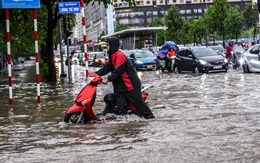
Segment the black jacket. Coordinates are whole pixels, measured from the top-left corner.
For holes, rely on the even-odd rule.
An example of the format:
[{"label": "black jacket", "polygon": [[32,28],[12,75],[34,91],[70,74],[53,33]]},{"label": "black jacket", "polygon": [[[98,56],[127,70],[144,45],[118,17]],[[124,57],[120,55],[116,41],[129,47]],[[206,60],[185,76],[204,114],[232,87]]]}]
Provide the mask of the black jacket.
[{"label": "black jacket", "polygon": [[108,80],[112,82],[114,87],[114,92],[117,93],[121,93],[125,92],[130,91],[136,88],[141,88],[141,82],[133,65],[126,57],[122,52],[118,50],[119,46],[119,41],[114,39],[108,41],[110,48],[108,52],[109,56],[109,60],[100,70],[95,73],[101,76],[102,76],[110,72],[112,74],[108,76]]}]

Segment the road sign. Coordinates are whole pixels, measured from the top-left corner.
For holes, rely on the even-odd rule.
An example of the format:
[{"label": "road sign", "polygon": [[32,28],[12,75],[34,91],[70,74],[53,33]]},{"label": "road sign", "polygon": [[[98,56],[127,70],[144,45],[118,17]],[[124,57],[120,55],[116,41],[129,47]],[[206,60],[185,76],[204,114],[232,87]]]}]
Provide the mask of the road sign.
[{"label": "road sign", "polygon": [[40,8],[40,0],[0,0],[0,8],[5,9],[24,9],[31,8],[35,9]]},{"label": "road sign", "polygon": [[80,13],[80,8],[81,10],[80,3],[81,2],[59,2],[58,4],[59,14],[67,14]]}]

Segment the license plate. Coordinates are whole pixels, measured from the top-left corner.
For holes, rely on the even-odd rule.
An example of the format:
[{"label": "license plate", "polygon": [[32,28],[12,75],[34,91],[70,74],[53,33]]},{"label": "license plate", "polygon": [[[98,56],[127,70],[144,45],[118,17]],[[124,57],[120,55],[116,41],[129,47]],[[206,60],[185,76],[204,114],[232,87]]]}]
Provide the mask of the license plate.
[{"label": "license plate", "polygon": [[221,66],[213,66],[213,69],[221,69],[223,67]]},{"label": "license plate", "polygon": [[153,68],[153,65],[148,65],[147,68],[149,69]]}]

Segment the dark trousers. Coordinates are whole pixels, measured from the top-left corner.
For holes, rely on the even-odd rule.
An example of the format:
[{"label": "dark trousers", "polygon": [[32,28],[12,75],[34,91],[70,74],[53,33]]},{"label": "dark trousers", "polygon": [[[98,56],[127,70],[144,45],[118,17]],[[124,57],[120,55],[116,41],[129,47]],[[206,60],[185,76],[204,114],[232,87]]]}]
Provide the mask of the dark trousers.
[{"label": "dark trousers", "polygon": [[122,93],[117,94],[117,105],[118,113],[122,115],[124,115],[127,113],[127,109],[128,103],[131,103],[137,110],[140,114],[140,116],[142,116],[147,119],[152,118],[154,118],[154,116],[147,104],[143,101],[141,93],[141,88],[139,88],[128,92]]}]

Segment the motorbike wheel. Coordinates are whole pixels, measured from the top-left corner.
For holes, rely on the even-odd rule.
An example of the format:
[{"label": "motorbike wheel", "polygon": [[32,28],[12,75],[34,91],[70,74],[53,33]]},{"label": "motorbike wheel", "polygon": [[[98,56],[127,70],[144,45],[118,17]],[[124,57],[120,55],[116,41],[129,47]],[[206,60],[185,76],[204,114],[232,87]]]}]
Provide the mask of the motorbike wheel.
[{"label": "motorbike wheel", "polygon": [[64,122],[68,123],[77,124],[81,124],[85,123],[85,115],[83,114],[80,118],[81,113],[76,113],[72,114],[67,114],[64,119]]}]

